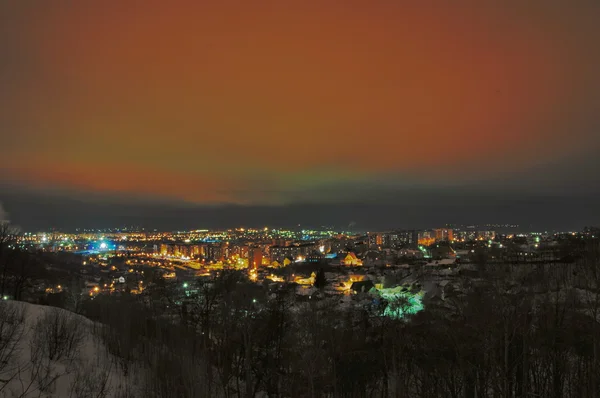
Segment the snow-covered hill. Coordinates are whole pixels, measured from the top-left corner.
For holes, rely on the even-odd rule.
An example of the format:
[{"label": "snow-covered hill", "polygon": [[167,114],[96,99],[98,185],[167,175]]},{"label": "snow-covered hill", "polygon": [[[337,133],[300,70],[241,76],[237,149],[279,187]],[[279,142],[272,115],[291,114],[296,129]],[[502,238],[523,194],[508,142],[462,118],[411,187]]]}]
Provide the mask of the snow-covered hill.
[{"label": "snow-covered hill", "polygon": [[78,398],[95,397],[127,397],[138,396],[133,389],[136,383],[134,372],[125,377],[116,364],[115,358],[108,352],[100,337],[101,326],[82,316],[61,309],[11,301],[0,301],[0,397],[74,397]]}]

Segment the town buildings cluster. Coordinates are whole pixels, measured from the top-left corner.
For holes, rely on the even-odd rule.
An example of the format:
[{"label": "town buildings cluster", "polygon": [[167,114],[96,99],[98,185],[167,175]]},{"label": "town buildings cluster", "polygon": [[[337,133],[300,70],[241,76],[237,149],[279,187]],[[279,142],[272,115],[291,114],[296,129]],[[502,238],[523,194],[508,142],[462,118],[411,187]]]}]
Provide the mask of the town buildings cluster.
[{"label": "town buildings cluster", "polygon": [[[241,228],[222,231],[201,230],[168,232],[146,231],[86,231],[69,234],[44,232],[20,234],[17,243],[22,246],[44,251],[70,254],[80,265],[80,272],[87,281],[86,287],[91,295],[114,292],[126,289],[134,293],[142,293],[156,282],[148,274],[157,275],[163,280],[188,284],[197,278],[210,277],[225,269],[246,270],[250,280],[259,283],[297,283],[299,294],[312,293],[317,271],[325,269],[330,293],[351,293],[355,282],[368,282],[381,287],[395,275],[402,277],[416,270],[448,269],[484,261],[488,263],[524,263],[558,261],[574,253],[572,242],[596,234],[594,230],[564,233],[544,232],[500,232],[475,226],[458,227],[446,227],[427,230],[398,230],[378,232],[354,233],[345,231],[321,230],[249,229]],[[569,242],[569,250],[565,249],[565,242]]]}]

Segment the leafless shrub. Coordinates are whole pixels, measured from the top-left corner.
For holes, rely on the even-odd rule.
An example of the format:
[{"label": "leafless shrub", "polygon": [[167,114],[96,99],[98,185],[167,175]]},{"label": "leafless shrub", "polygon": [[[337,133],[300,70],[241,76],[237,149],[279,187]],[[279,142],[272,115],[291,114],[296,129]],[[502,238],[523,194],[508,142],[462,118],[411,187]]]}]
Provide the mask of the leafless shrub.
[{"label": "leafless shrub", "polygon": [[84,398],[103,398],[107,396],[109,392],[109,388],[108,383],[110,375],[110,364],[107,366],[99,366],[101,367],[90,365],[81,367],[76,371],[69,390],[69,397]]},{"label": "leafless shrub", "polygon": [[82,310],[82,306],[86,297],[85,297],[83,289],[79,286],[78,281],[73,281],[68,287],[65,292],[65,308],[77,314],[81,314]]},{"label": "leafless shrub", "polygon": [[48,310],[35,324],[31,340],[32,352],[41,352],[50,360],[73,359],[78,352],[84,337],[84,329],[80,321],[70,313],[59,309],[53,308]]},{"label": "leafless shrub", "polygon": [[[202,374],[203,368],[202,364],[196,359],[183,353],[174,354],[164,347],[163,349],[157,349],[154,358],[154,363],[147,369],[146,380],[144,384],[144,396],[153,398],[182,397],[199,397],[206,396],[206,386],[202,377],[198,376]],[[215,391],[210,395],[215,396]]]},{"label": "leafless shrub", "polygon": [[[26,388],[22,388],[24,397],[29,392],[39,391],[40,392],[51,393],[53,390],[54,382],[65,373],[59,371],[52,366],[52,362],[45,353],[43,345],[32,345],[29,370],[30,376],[30,382]],[[31,390],[33,386],[35,388]]]},{"label": "leafless shrub", "polygon": [[70,364],[76,357],[84,336],[84,331],[80,321],[69,312],[55,308],[46,310],[33,326],[30,338],[30,365],[29,369],[31,384],[22,390],[28,392],[33,385],[38,392],[52,393],[56,380],[73,370],[68,363],[66,367],[54,365],[58,360],[67,360]]},{"label": "leafless shrub", "polygon": [[0,393],[3,389],[18,372],[15,366],[15,362],[13,359],[18,349],[19,343],[23,335],[24,328],[25,308],[17,305],[10,305],[4,302],[0,302]]},{"label": "leafless shrub", "polygon": [[129,368],[134,359],[134,348],[132,343],[126,333],[123,333],[108,326],[101,328],[99,335],[106,348],[107,352],[112,355],[113,361],[123,373],[123,375],[127,376],[129,372]]}]

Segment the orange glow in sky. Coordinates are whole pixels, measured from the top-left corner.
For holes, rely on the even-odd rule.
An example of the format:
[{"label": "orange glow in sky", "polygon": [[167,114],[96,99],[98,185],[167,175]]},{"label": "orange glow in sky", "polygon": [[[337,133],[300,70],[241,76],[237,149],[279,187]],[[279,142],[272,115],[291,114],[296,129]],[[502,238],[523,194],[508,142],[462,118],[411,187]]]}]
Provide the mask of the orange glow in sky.
[{"label": "orange glow in sky", "polygon": [[435,7],[419,2],[367,1],[215,2],[106,1],[0,5],[0,21],[5,33],[0,41],[8,60],[0,66],[0,126],[4,140],[0,148],[0,179],[43,188],[156,196],[199,203],[281,203],[293,201],[295,189],[314,190],[331,181],[353,182],[383,175],[395,181],[404,179],[432,181],[449,176],[466,181],[540,164],[587,147],[597,137],[586,128],[600,102],[597,47],[599,7],[592,1],[568,8],[554,2],[497,4],[440,2]]}]

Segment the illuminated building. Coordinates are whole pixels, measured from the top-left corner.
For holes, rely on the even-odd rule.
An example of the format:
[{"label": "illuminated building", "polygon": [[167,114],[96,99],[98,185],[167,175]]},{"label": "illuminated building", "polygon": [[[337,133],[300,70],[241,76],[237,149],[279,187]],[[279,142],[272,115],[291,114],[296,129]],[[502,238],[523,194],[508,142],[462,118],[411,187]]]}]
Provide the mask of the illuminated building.
[{"label": "illuminated building", "polygon": [[407,246],[416,247],[418,244],[419,234],[417,230],[403,230],[405,231],[400,231],[397,233],[399,238],[399,240],[403,245]]},{"label": "illuminated building", "polygon": [[296,276],[294,280],[294,282],[300,285],[313,286],[316,278],[316,276],[315,272],[312,272],[309,278],[301,278],[300,276]]},{"label": "illuminated building", "polygon": [[382,236],[382,247],[387,248],[391,248],[412,247],[416,247],[418,243],[419,236],[418,235],[418,231],[414,230],[398,230],[393,232],[383,233]]},{"label": "illuminated building", "polygon": [[429,237],[422,237],[418,239],[418,244],[422,246],[429,246],[435,243],[435,238]]},{"label": "illuminated building", "polygon": [[282,247],[290,246],[292,242],[291,240],[283,239],[273,239],[272,244],[274,246],[284,246]]},{"label": "illuminated building", "polygon": [[340,261],[340,265],[345,266],[362,266],[363,264],[362,260],[358,259],[355,253],[351,252],[348,252]]},{"label": "illuminated building", "polygon": [[387,234],[383,234],[382,239],[383,245],[381,245],[385,248],[395,248],[401,245],[399,235],[396,233],[385,233]]},{"label": "illuminated building", "polygon": [[188,258],[203,256],[206,254],[205,251],[206,245],[188,244],[175,244],[161,243],[158,250],[159,254],[163,256],[190,257]]},{"label": "illuminated building", "polygon": [[307,256],[306,257],[306,262],[318,263],[319,262],[323,261],[325,257],[323,253],[320,251],[313,251]]},{"label": "illuminated building", "polygon": [[495,231],[477,231],[477,239],[483,240],[494,239],[496,234]]},{"label": "illuminated building", "polygon": [[452,241],[453,239],[453,230],[451,229],[435,229],[434,232],[434,237],[436,241]]},{"label": "illuminated building", "polygon": [[192,257],[204,256],[205,254],[205,250],[206,246],[204,245],[192,245],[191,248],[191,253]]},{"label": "illuminated building", "polygon": [[227,247],[220,244],[211,244],[206,247],[206,256],[207,260],[212,261],[223,261],[227,254]]},{"label": "illuminated building", "polygon": [[315,244],[311,243],[307,243],[305,244],[299,244],[288,246],[272,246],[270,249],[270,258],[271,262],[276,261],[282,263],[285,258],[290,258],[297,259],[301,258],[304,259],[313,251],[318,250],[318,248]]},{"label": "illuminated building", "polygon": [[404,248],[405,249],[400,249],[397,253],[399,257],[416,258],[423,258],[423,252],[420,250],[416,249]]},{"label": "illuminated building", "polygon": [[250,247],[248,250],[248,267],[253,268],[257,268],[262,265],[263,254],[261,249],[257,247]]},{"label": "illuminated building", "polygon": [[421,231],[418,235],[418,240],[425,239],[433,238],[431,231]]},{"label": "illuminated building", "polygon": [[165,256],[168,254],[168,247],[169,245],[163,243],[161,244],[160,245],[160,249],[159,251],[160,255]]},{"label": "illuminated building", "polygon": [[284,278],[281,277],[273,274],[271,274],[265,278],[268,279],[274,282],[285,282]]},{"label": "illuminated building", "polygon": [[250,247],[245,244],[238,244],[230,246],[230,255],[236,255],[241,258],[248,258],[248,254],[249,248]]},{"label": "illuminated building", "polygon": [[383,244],[383,237],[382,233],[370,233],[372,232],[368,233],[368,247],[370,248],[374,248],[381,247]]},{"label": "illuminated building", "polygon": [[475,240],[477,237],[477,232],[475,231],[470,230],[466,230],[464,231],[455,231],[454,236],[455,240],[463,241],[468,241]]},{"label": "illuminated building", "polygon": [[336,253],[342,252],[353,249],[355,245],[355,241],[352,239],[346,238],[342,238],[340,239],[336,239],[330,242],[330,251]]}]

